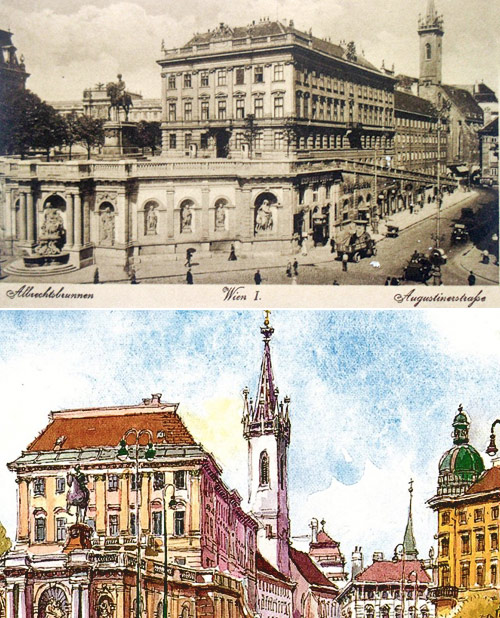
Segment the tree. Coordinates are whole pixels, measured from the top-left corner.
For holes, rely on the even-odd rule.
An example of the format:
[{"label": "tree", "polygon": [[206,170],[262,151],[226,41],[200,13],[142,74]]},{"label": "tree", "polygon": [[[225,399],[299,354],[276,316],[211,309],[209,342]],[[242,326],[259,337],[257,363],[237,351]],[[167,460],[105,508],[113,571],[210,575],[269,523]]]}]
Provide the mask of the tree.
[{"label": "tree", "polygon": [[137,125],[134,140],[134,144],[141,148],[144,155],[144,148],[151,148],[152,155],[154,156],[156,149],[161,148],[161,131],[159,122],[151,121],[140,121]]},{"label": "tree", "polygon": [[11,549],[12,545],[12,543],[9,537],[7,536],[5,527],[0,523],[0,556],[4,554]]},{"label": "tree", "polygon": [[346,56],[347,60],[351,61],[352,62],[356,62],[357,58],[356,46],[354,41],[350,41],[347,45],[347,52]]},{"label": "tree", "polygon": [[90,159],[91,149],[96,146],[104,144],[104,121],[87,115],[83,115],[78,117],[77,131],[78,141],[84,144],[87,150],[87,158]]},{"label": "tree", "polygon": [[294,142],[298,139],[299,135],[300,129],[294,117],[287,117],[284,122],[283,129],[284,136],[287,146],[287,158],[290,152],[290,148]]},{"label": "tree", "polygon": [[253,148],[255,141],[257,135],[259,131],[258,127],[256,123],[254,114],[249,114],[245,117],[244,124],[244,129],[243,133],[245,141],[248,143],[249,149],[249,158],[252,158]]},{"label": "tree", "polygon": [[59,146],[64,142],[65,134],[65,124],[62,116],[58,114],[54,108],[43,101],[36,95],[28,90],[23,90],[12,93],[2,120],[1,135],[2,133],[2,150],[8,154],[21,154],[22,158],[31,150],[45,150],[48,161],[51,148]]},{"label": "tree", "polygon": [[65,137],[64,142],[69,148],[69,159],[72,160],[72,148],[74,144],[79,142],[80,140],[78,129],[79,125],[79,117],[77,113],[73,111],[68,115],[64,118],[65,122]]}]

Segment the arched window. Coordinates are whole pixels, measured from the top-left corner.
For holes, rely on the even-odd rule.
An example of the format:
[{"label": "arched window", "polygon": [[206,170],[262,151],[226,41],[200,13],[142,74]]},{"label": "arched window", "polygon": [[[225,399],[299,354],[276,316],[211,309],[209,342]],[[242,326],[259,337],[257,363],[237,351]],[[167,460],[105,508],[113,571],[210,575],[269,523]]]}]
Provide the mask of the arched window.
[{"label": "arched window", "polygon": [[269,485],[269,457],[266,451],[263,451],[260,456],[259,467],[259,485],[263,486],[265,485]]},{"label": "arched window", "polygon": [[374,613],[375,615],[374,608],[374,607],[370,605],[367,605],[365,609],[365,617],[368,618],[374,618]]},{"label": "arched window", "polygon": [[425,45],[425,49],[426,59],[429,60],[431,59],[432,51],[431,45],[432,44],[428,43]]},{"label": "arched window", "polygon": [[70,606],[66,594],[62,588],[57,586],[51,586],[42,593],[38,602],[38,618],[51,618],[54,616],[66,616],[69,614]]},{"label": "arched window", "polygon": [[476,584],[481,587],[484,586],[484,565],[482,564],[478,564],[476,568]]}]

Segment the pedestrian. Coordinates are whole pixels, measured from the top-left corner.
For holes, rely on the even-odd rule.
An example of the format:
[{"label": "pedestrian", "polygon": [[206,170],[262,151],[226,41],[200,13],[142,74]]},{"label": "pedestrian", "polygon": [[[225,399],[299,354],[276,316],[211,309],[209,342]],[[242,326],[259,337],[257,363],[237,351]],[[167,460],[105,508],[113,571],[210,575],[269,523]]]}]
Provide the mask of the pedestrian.
[{"label": "pedestrian", "polygon": [[489,264],[490,261],[489,252],[486,248],[482,253],[482,263],[485,264]]},{"label": "pedestrian", "polygon": [[94,284],[98,284],[100,283],[99,276],[99,271],[97,267],[96,268],[94,272],[93,282]]},{"label": "pedestrian", "polygon": [[295,259],[293,263],[293,272],[295,276],[298,276],[298,264],[299,266],[297,259]]},{"label": "pedestrian", "polygon": [[390,281],[390,285],[392,286],[396,286],[400,285],[399,279],[396,277],[392,277]]},{"label": "pedestrian", "polygon": [[334,286],[338,286],[340,285],[336,279],[334,279],[333,284]]},{"label": "pedestrian", "polygon": [[472,270],[470,273],[468,277],[468,282],[469,286],[474,286],[476,282],[476,278]]},{"label": "pedestrian", "polygon": [[303,256],[307,256],[308,252],[307,245],[307,236],[306,234],[303,238],[301,252]]},{"label": "pedestrian", "polygon": [[256,285],[260,285],[262,281],[262,278],[259,270],[257,270],[254,275],[254,281]]},{"label": "pedestrian", "polygon": [[342,270],[345,272],[349,271],[348,270],[348,260],[349,258],[347,253],[343,253],[342,258]]},{"label": "pedestrian", "polygon": [[287,277],[291,278],[292,276],[292,266],[290,262],[288,262],[286,269],[286,273]]},{"label": "pedestrian", "polygon": [[391,281],[391,277],[389,275],[386,279],[386,280],[384,285],[386,286],[390,285]]},{"label": "pedestrian", "polygon": [[234,244],[231,244],[230,253],[228,259],[228,261],[236,261],[237,259],[236,253],[235,252],[235,248]]},{"label": "pedestrian", "polygon": [[186,265],[189,269],[191,266],[192,253],[191,249],[187,249],[186,254],[186,258],[185,267]]},{"label": "pedestrian", "polygon": [[414,210],[414,206],[413,202],[411,203],[410,204],[410,214],[413,214]]},{"label": "pedestrian", "polygon": [[190,268],[189,268],[186,274],[186,283],[188,284],[192,284],[194,283],[193,278],[193,276]]},{"label": "pedestrian", "polygon": [[330,241],[331,251],[331,253],[334,253],[335,251],[335,240],[333,236]]},{"label": "pedestrian", "polygon": [[136,272],[134,268],[132,267],[130,267],[129,272],[130,283],[133,284],[137,284],[138,282],[136,276]]}]

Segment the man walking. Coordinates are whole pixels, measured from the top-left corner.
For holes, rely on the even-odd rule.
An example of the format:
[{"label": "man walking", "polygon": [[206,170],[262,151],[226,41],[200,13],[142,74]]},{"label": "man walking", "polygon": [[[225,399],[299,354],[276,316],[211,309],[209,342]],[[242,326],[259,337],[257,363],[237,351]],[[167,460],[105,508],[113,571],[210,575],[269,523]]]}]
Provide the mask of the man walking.
[{"label": "man walking", "polygon": [[348,255],[347,253],[343,253],[342,258],[342,270],[345,272],[349,271],[348,270]]},{"label": "man walking", "polygon": [[191,270],[192,269],[188,269],[186,276],[186,283],[189,284],[194,284],[193,277]]},{"label": "man walking", "polygon": [[262,278],[259,270],[257,270],[254,275],[254,281],[256,285],[260,285],[262,280]]},{"label": "man walking", "polygon": [[476,282],[476,278],[472,270],[470,273],[468,277],[468,282],[469,286],[474,286]]}]

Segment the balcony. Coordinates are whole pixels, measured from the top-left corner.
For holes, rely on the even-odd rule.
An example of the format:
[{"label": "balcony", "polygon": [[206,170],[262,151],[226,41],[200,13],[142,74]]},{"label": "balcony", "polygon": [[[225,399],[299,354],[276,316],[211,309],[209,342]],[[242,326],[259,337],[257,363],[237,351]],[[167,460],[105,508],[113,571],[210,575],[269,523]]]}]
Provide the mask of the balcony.
[{"label": "balcony", "polygon": [[442,586],[440,587],[430,588],[428,592],[428,598],[431,600],[436,601],[444,599],[457,599],[458,595],[458,588],[453,586]]}]

